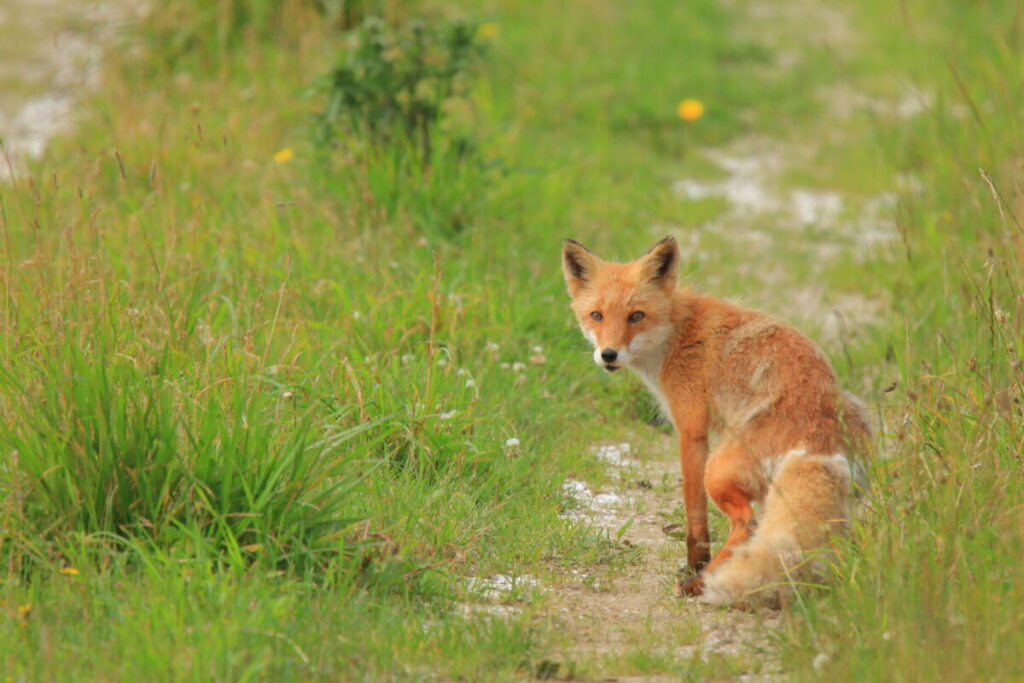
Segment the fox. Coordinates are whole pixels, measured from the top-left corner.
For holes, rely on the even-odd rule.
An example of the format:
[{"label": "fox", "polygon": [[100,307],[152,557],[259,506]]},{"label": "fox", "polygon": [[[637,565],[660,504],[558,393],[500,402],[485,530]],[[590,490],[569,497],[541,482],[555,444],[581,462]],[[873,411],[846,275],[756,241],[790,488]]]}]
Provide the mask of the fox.
[{"label": "fox", "polygon": [[[862,482],[862,462],[869,454],[872,435],[866,407],[858,398],[842,390],[827,356],[798,330],[765,314],[702,293],[677,281],[681,252],[673,236],[659,240],[640,258],[627,264],[604,261],[578,241],[565,240],[561,259],[571,306],[584,337],[593,345],[593,361],[610,374],[627,367],[648,387],[678,437],[689,573],[677,579],[675,593],[715,605],[781,607],[787,600],[797,577],[813,574],[832,537],[848,528],[855,490]],[[731,523],[729,535],[712,558],[708,522],[708,496]],[[717,437],[713,450],[709,448],[709,432]]]}]

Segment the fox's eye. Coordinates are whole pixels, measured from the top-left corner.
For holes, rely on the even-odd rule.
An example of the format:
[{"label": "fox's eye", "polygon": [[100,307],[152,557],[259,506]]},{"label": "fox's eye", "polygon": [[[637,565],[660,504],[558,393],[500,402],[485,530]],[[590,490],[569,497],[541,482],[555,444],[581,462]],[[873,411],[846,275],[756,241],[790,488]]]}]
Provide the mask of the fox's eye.
[{"label": "fox's eye", "polygon": [[642,311],[636,311],[629,315],[628,320],[629,323],[636,323],[644,319],[645,315]]},{"label": "fox's eye", "polygon": [[590,314],[590,317],[594,320],[599,322],[603,320],[603,314],[597,311],[595,311]]}]

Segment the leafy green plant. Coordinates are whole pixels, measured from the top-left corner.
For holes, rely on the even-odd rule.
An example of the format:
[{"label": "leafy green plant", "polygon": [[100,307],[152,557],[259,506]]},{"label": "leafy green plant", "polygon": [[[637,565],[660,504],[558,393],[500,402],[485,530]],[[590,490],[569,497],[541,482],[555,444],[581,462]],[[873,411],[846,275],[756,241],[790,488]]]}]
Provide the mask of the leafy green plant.
[{"label": "leafy green plant", "polygon": [[429,162],[434,145],[434,136],[445,106],[451,99],[465,94],[476,63],[484,48],[475,38],[476,27],[470,23],[458,20],[435,26],[419,21],[410,22],[406,27],[392,28],[379,19],[371,19],[351,35],[355,45],[343,52],[340,62],[326,77],[327,104],[319,119],[319,131],[323,141],[329,143],[334,140],[340,127],[366,135],[376,144],[388,144],[400,137],[418,149],[424,162]]}]

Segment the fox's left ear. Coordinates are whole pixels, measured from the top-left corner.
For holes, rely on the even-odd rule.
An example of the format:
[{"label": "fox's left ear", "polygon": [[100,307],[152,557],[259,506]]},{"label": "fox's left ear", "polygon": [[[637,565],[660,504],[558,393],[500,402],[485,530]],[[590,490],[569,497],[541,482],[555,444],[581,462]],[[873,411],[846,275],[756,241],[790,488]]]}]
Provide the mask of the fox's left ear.
[{"label": "fox's left ear", "polygon": [[674,237],[666,236],[655,244],[640,260],[644,276],[650,284],[668,289],[673,288],[676,284],[680,259],[680,252]]}]

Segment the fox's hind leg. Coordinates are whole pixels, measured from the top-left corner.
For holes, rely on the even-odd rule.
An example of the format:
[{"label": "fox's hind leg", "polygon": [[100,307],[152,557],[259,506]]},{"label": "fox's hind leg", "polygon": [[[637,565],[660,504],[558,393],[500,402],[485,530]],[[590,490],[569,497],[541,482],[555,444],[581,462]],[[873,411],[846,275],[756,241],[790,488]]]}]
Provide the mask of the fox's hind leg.
[{"label": "fox's hind leg", "polygon": [[729,520],[731,525],[730,533],[724,544],[699,575],[681,581],[677,584],[676,593],[682,595],[700,595],[703,588],[703,575],[713,570],[732,555],[734,547],[748,540],[755,528],[755,516],[751,503],[763,496],[763,483],[759,477],[756,461],[742,445],[734,441],[727,441],[717,448],[708,461],[705,473],[705,486],[707,493]]}]

